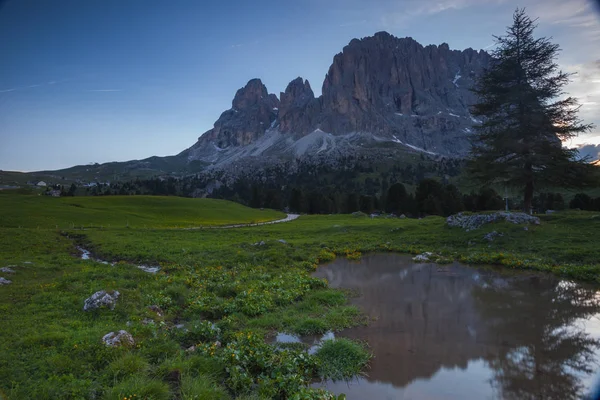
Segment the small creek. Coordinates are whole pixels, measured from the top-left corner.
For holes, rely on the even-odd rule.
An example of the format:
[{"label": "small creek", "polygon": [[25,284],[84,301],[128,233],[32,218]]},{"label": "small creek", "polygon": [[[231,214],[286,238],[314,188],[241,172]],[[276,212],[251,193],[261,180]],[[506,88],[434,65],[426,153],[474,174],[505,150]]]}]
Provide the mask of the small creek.
[{"label": "small creek", "polygon": [[368,326],[349,329],[335,335],[367,341],[374,356],[366,376],[347,382],[323,382],[316,385],[353,399],[579,399],[586,395],[599,379],[600,343],[600,287],[566,281],[545,274],[509,271],[493,268],[473,268],[456,263],[451,265],[417,264],[410,257],[392,254],[367,255],[359,262],[342,259],[320,267],[314,275],[327,279],[332,287],[358,289],[361,295],[351,301],[373,319]]},{"label": "small creek", "polygon": [[[108,262],[108,261],[93,257],[90,251],[80,246],[76,246],[77,250],[81,253],[79,257],[83,260],[90,260],[104,264],[111,265],[115,266],[116,262]],[[139,265],[135,266],[145,272],[153,274],[157,273],[160,269],[160,266]]]}]

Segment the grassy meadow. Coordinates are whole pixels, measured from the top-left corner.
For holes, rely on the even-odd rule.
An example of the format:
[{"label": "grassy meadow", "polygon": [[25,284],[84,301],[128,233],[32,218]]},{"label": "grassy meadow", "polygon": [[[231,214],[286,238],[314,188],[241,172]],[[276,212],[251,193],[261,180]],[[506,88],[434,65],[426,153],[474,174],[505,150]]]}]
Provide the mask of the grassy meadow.
[{"label": "grassy meadow", "polygon": [[[439,254],[440,263],[456,260],[546,271],[569,278],[598,282],[600,277],[599,214],[574,210],[541,217],[542,225],[525,227],[501,222],[468,232],[446,226],[444,218],[404,219],[356,217],[351,215],[303,216],[289,223],[230,229],[176,229],[185,227],[254,222],[281,218],[281,212],[251,209],[226,201],[155,197],[94,197],[50,198],[5,191],[0,196],[0,267],[13,266],[15,273],[0,273],[13,284],[0,286],[0,399],[194,399],[327,398],[327,394],[308,388],[308,384],[318,378],[343,379],[368,370],[368,345],[341,339],[323,346],[315,355],[308,355],[301,343],[276,348],[268,341],[277,331],[312,336],[368,322],[356,307],[348,305],[349,292],[329,289],[325,281],[309,276],[320,264],[341,257],[360,259],[362,253],[390,251],[413,253],[431,251]],[[114,310],[82,311],[84,300],[98,290],[118,290],[121,295]],[[100,340],[106,333],[123,329],[134,335],[135,346],[108,349]],[[98,258],[115,262],[114,266],[80,258],[76,245],[84,246]],[[158,274],[149,274],[135,267],[142,263],[162,266]],[[482,237],[494,230],[504,234],[490,243]]]},{"label": "grassy meadow", "polygon": [[260,210],[248,208],[233,202],[210,199],[198,199],[162,196],[117,196],[95,197],[64,197],[56,198],[40,195],[14,195],[12,191],[0,191],[0,228],[48,228],[63,229],[89,227],[124,228],[184,228],[262,222],[284,218],[286,214],[270,210]]}]

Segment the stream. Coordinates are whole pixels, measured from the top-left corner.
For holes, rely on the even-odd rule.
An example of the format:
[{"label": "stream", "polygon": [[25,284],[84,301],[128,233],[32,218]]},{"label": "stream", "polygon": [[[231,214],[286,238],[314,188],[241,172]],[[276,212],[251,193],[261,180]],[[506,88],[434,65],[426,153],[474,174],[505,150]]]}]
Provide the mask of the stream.
[{"label": "stream", "polygon": [[[90,251],[80,246],[76,246],[76,248],[80,253],[80,258],[83,260],[90,260],[104,264],[115,266],[116,262],[108,262],[108,261],[93,257]],[[160,269],[160,266],[138,265],[134,265],[138,268],[145,272],[153,274],[157,273]],[[128,264],[132,264],[129,261]]]},{"label": "stream", "polygon": [[338,332],[335,336],[367,341],[374,356],[366,376],[347,382],[320,382],[315,387],[324,387],[337,394],[345,393],[348,399],[561,399],[580,399],[589,393],[599,379],[600,343],[600,299],[598,286],[570,282],[541,273],[512,271],[489,267],[474,268],[457,263],[446,265],[415,263],[410,257],[393,254],[365,255],[360,262],[341,259],[320,267],[313,276],[327,278],[331,287],[356,289],[361,294],[351,301],[371,318],[370,324]]}]

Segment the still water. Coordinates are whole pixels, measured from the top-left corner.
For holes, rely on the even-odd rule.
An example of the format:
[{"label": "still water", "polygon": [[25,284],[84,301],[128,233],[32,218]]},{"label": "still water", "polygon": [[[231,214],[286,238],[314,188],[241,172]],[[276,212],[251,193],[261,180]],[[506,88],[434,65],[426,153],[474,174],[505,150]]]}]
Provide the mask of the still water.
[{"label": "still water", "polygon": [[356,289],[361,294],[352,301],[372,319],[368,326],[353,328],[336,335],[367,341],[374,355],[368,375],[349,382],[326,382],[319,384],[336,393],[345,393],[348,399],[540,399],[582,399],[599,378],[598,367],[600,359],[600,295],[597,287],[569,282],[547,275],[487,268],[473,268],[456,263],[450,265],[416,264],[407,256],[387,254],[365,256],[360,262],[341,259],[319,268],[314,276],[326,278],[332,287]]}]

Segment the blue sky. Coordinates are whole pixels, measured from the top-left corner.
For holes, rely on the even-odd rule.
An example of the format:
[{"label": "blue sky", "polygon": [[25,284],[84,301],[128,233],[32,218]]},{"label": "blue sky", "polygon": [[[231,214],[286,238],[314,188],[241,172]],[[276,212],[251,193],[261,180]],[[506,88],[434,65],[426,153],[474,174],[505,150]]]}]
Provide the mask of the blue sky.
[{"label": "blue sky", "polygon": [[[120,161],[175,154],[192,145],[230,105],[235,91],[253,77],[261,78],[270,92],[279,94],[294,77],[301,76],[308,79],[317,95],[333,57],[353,38],[368,36],[383,29],[399,37],[410,36],[425,45],[446,42],[453,48],[485,48],[493,44],[492,34],[502,34],[516,6],[526,6],[531,17],[539,17],[538,34],[552,36],[563,49],[559,62],[565,70],[578,73],[568,90],[583,102],[581,115],[588,122],[600,123],[600,12],[592,0],[525,0],[518,2],[503,0],[348,0],[241,1],[177,0],[170,1],[134,0],[0,0],[0,107],[0,169],[26,171],[61,168],[93,162]],[[600,127],[592,134],[572,142],[600,144]]]}]

